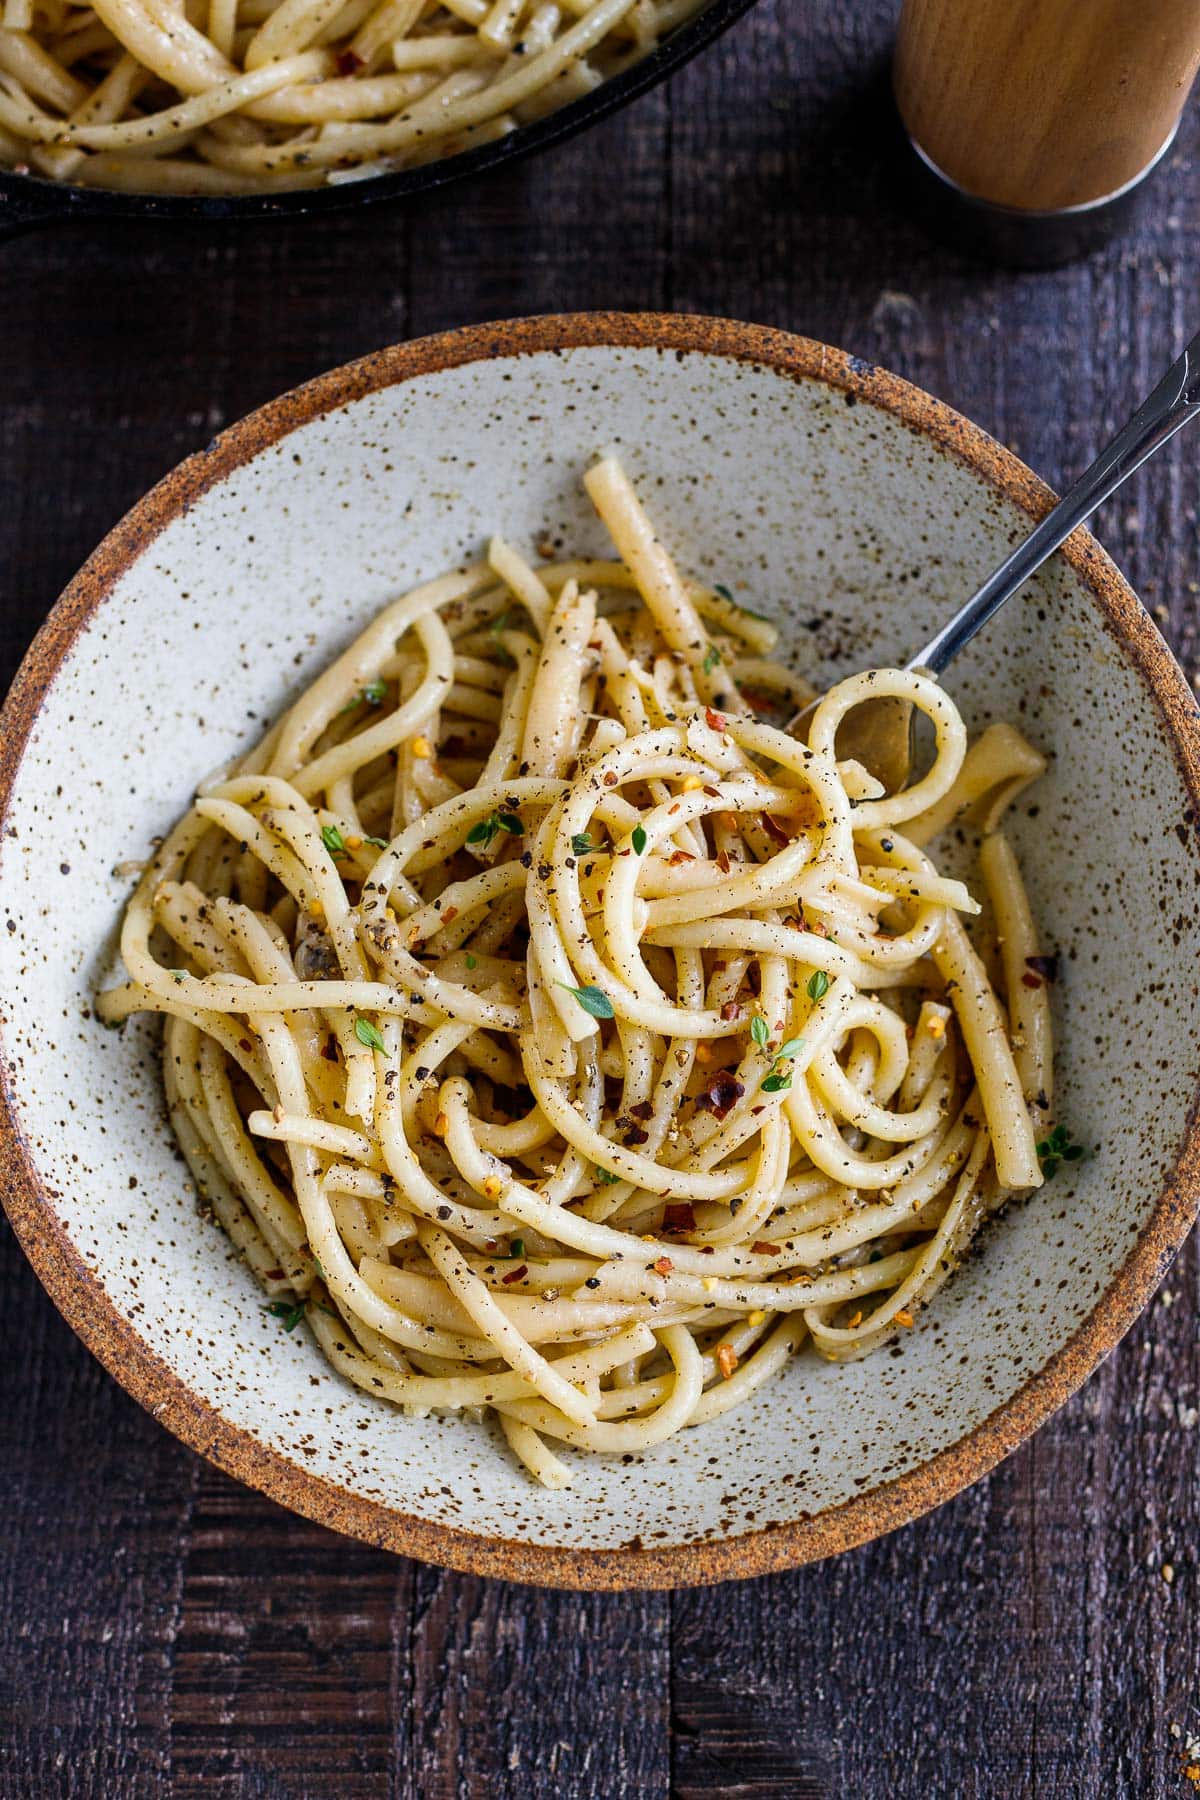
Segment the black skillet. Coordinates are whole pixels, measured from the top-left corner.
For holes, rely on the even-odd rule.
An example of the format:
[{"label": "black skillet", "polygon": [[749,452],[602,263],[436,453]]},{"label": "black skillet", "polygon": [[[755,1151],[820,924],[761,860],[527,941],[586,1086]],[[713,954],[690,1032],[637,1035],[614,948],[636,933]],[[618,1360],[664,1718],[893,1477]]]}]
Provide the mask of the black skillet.
[{"label": "black skillet", "polygon": [[335,186],[285,192],[216,197],[143,195],[74,186],[0,169],[0,239],[67,218],[141,218],[151,220],[257,220],[315,214],[402,199],[515,161],[574,135],[651,88],[702,50],[750,8],[755,0],[712,0],[698,15],[674,32],[642,61],[550,115],[516,129],[504,137],[440,161]]}]

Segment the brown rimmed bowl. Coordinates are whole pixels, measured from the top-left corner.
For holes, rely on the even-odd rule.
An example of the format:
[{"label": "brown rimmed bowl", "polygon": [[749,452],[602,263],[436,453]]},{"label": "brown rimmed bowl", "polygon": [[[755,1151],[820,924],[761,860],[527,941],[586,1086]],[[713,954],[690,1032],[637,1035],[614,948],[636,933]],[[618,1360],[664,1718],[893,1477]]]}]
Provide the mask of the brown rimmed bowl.
[{"label": "brown rimmed bowl", "polygon": [[746,1407],[637,1459],[577,1458],[574,1486],[556,1495],[532,1488],[492,1431],[464,1420],[406,1418],[336,1377],[302,1329],[286,1335],[220,1233],[201,1218],[165,1121],[152,1025],[106,1033],[91,1016],[91,993],[112,972],[113,932],[131,877],[116,872],[171,824],[201,776],[249,741],[389,594],[478,550],[488,532],[602,551],[578,478],[594,450],[616,443],[685,564],[780,619],[787,654],[817,678],[901,658],[1050,505],[1050,493],[1015,457],[941,403],[888,373],[814,342],[752,326],[697,318],[590,314],[474,328],[391,348],[309,383],[233,426],[158,485],[107,537],[53,609],[16,679],[0,733],[0,1164],[11,1223],[49,1294],[91,1351],[166,1427],[222,1468],[309,1517],[401,1553],[514,1579],[577,1587],[664,1587],[760,1574],[835,1553],[914,1518],[982,1475],[1064,1402],[1120,1339],[1159,1282],[1197,1212],[1200,729],[1194,697],[1139,602],[1096,542],[1082,532],[964,656],[950,683],[972,726],[1011,717],[1050,755],[1050,773],[1018,806],[1012,825],[1049,946],[1058,951],[1059,1114],[1090,1154],[988,1228],[978,1251],[896,1350],[838,1369],[803,1355]]}]

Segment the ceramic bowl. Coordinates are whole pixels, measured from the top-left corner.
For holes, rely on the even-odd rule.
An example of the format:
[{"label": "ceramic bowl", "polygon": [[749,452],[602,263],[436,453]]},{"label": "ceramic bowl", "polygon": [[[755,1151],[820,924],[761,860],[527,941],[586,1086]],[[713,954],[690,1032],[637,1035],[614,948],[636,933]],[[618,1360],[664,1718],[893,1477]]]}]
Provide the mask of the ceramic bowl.
[{"label": "ceramic bowl", "polygon": [[755,1574],[833,1553],[917,1516],[982,1474],[1062,1403],[1116,1343],[1158,1283],[1197,1211],[1199,749],[1196,703],[1152,624],[1108,557],[1082,532],[955,666],[950,684],[972,727],[1010,717],[1050,756],[1049,773],[1016,809],[1013,828],[1048,944],[1058,952],[1059,1114],[1091,1153],[999,1220],[901,1346],[842,1368],[802,1355],[747,1406],[635,1459],[577,1458],[574,1485],[559,1494],[534,1488],[489,1427],[448,1418],[408,1419],[338,1378],[302,1329],[286,1335],[219,1230],[202,1220],[164,1117],[153,1024],[103,1031],[89,1008],[131,880],[118,872],[179,815],[199,778],[248,743],[392,593],[477,552],[489,531],[603,553],[579,477],[596,448],[617,444],[666,536],[692,571],[735,585],[781,621],[786,655],[818,679],[903,657],[1048,506],[1050,494],[1014,457],[945,406],[893,376],[816,343],[748,326],[690,318],[583,315],[468,330],[389,349],[305,386],[229,429],[155,488],[106,539],[53,610],[8,700],[0,768],[0,918],[4,1192],[15,1229],[49,1293],[88,1347],[163,1424],[218,1465],[308,1516],[398,1551],[483,1573],[576,1587],[665,1586]]}]

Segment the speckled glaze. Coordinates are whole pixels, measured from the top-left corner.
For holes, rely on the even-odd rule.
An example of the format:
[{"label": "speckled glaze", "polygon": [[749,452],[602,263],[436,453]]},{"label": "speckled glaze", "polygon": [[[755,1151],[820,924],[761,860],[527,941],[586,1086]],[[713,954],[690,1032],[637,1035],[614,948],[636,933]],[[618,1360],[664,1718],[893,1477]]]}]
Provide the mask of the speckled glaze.
[{"label": "speckled glaze", "polygon": [[1012,824],[1049,946],[1059,951],[1060,1115],[1093,1153],[999,1221],[902,1346],[840,1369],[803,1355],[746,1407],[636,1459],[575,1458],[575,1485],[560,1494],[535,1489],[489,1430],[461,1420],[409,1420],[334,1375],[303,1330],[285,1335],[220,1232],[201,1220],[163,1114],[153,1026],[106,1033],[89,1014],[130,881],[113,873],[175,819],[200,776],[245,745],[390,594],[477,551],[490,530],[586,552],[606,548],[578,485],[589,455],[616,445],[681,559],[783,623],[786,654],[818,678],[902,658],[1050,504],[1049,492],[1011,455],[941,404],[888,374],[815,343],[762,329],[694,318],[585,314],[472,329],[388,350],[310,384],[233,427],[164,481],[115,529],[66,592],[28,656],[8,702],[0,750],[0,967],[4,1197],[16,1231],[51,1296],[92,1351],[170,1430],[225,1469],[328,1525],[425,1559],[511,1578],[582,1587],[666,1586],[757,1574],[835,1552],[914,1517],[982,1474],[1063,1402],[1121,1336],[1164,1274],[1200,1200],[1197,1152],[1200,738],[1195,701],[1155,629],[1106,555],[1082,532],[970,648],[948,682],[972,726],[1011,717],[1052,759]]}]

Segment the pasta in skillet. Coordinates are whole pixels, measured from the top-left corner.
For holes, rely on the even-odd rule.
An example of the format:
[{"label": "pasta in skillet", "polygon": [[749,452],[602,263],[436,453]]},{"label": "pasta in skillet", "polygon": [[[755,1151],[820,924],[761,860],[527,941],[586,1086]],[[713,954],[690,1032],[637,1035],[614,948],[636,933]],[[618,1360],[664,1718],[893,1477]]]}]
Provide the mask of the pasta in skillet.
[{"label": "pasta in skillet", "polygon": [[697,9],[701,0],[186,0],[0,0],[0,165],[78,184],[143,193],[211,194],[274,192],[357,179],[448,156],[493,140],[589,92],[642,58]]},{"label": "pasta in skillet", "polygon": [[[570,1478],[562,1450],[635,1453],[743,1402],[805,1344],[834,1361],[864,1355],[908,1329],[957,1264],[990,1209],[1042,1180],[1034,1125],[1053,1105],[1046,965],[1001,815],[1043,760],[1010,726],[992,725],[972,745],[949,697],[929,677],[878,669],[841,682],[814,704],[797,736],[783,728],[811,690],[771,656],[776,630],[727,593],[682,579],[616,459],[602,458],[584,479],[619,559],[531,564],[499,537],[480,561],[394,599],[232,771],[207,783],[149,865],[126,912],[120,944],[127,978],[98,1001],[110,1023],[147,1008],[165,1014],[163,1068],[172,1121],[198,1186],[290,1329],[303,1318],[342,1375],[409,1411],[491,1409],[519,1461],[551,1488]],[[903,695],[932,721],[937,750],[927,773],[894,795],[835,748],[840,720],[865,697]],[[983,835],[980,868],[994,921],[993,978],[965,928],[979,903],[926,854],[933,837],[967,810]]]}]

